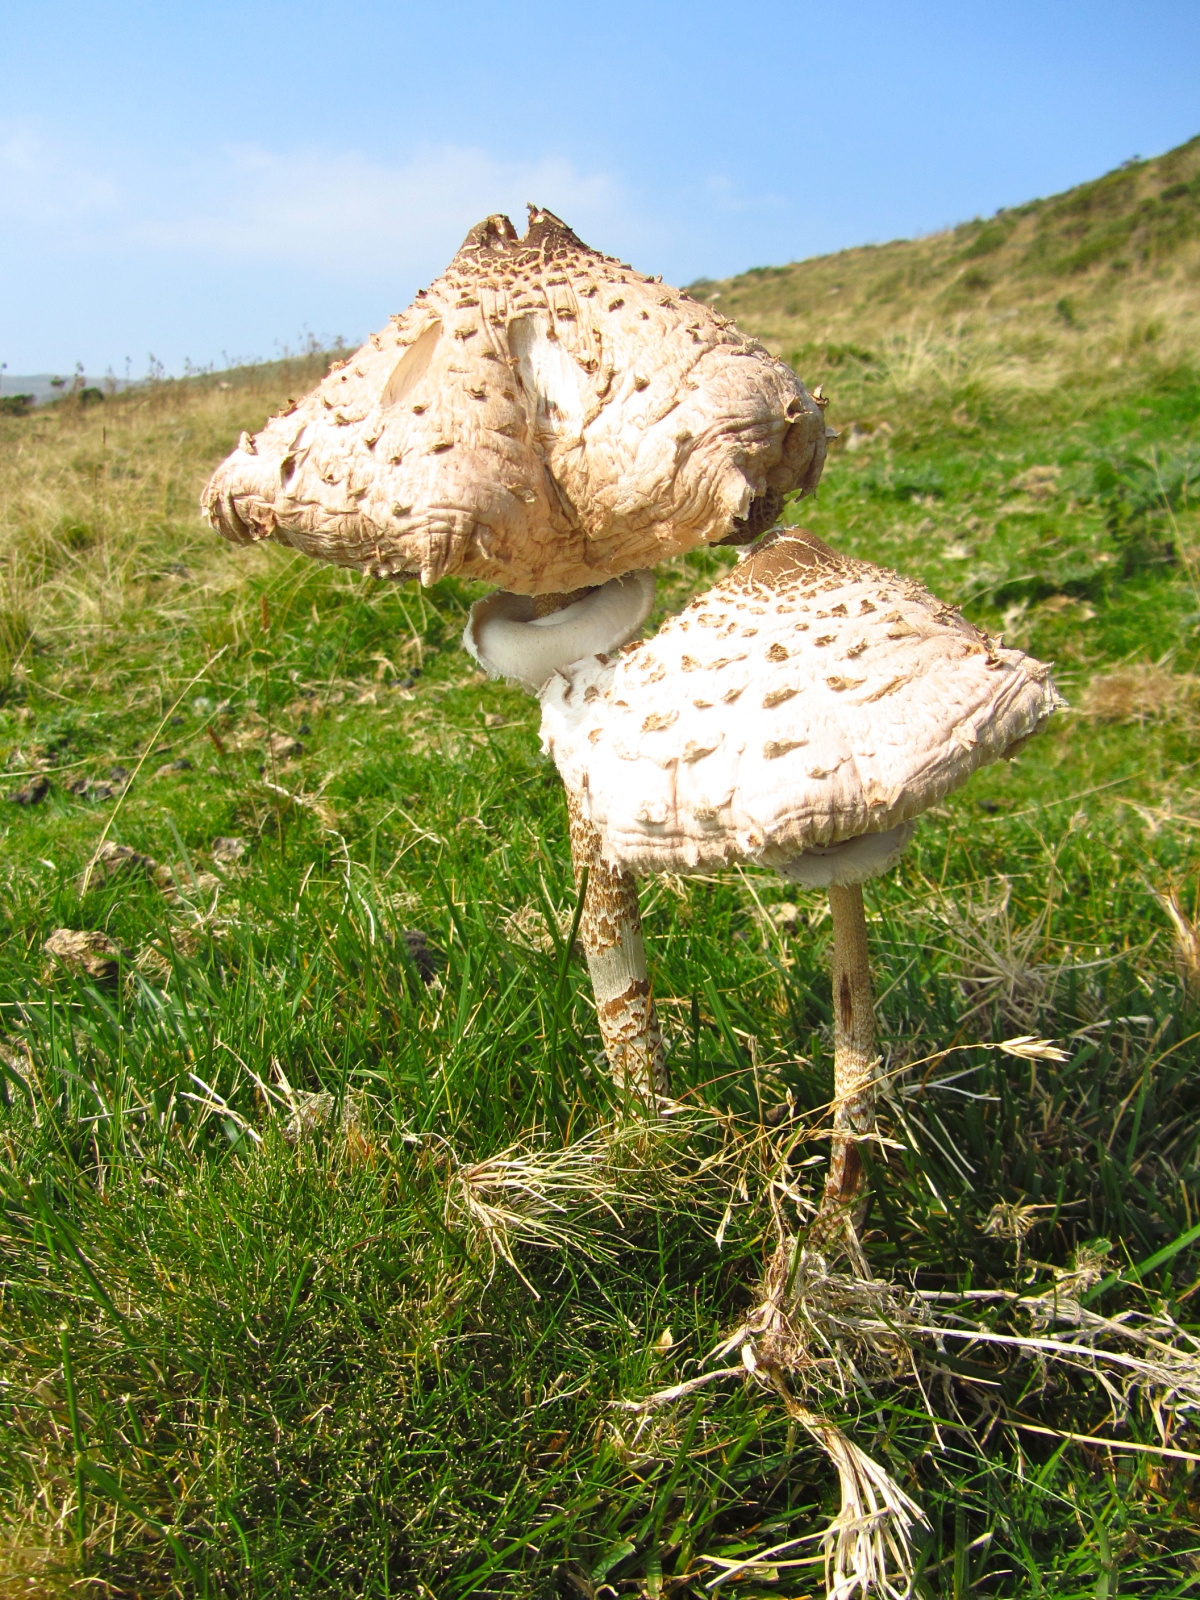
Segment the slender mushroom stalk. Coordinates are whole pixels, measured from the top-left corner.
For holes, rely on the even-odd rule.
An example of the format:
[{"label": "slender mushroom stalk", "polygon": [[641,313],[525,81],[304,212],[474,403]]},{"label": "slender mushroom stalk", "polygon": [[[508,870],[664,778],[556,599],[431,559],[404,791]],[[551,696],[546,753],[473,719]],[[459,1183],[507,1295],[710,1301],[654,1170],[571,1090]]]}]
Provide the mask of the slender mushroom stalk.
[{"label": "slender mushroom stalk", "polygon": [[579,925],[579,938],[588,964],[602,1043],[610,1072],[618,1086],[646,1100],[652,1107],[669,1089],[662,1036],[650,986],[635,876],[604,861],[601,835],[584,815],[580,796],[568,791],[567,804],[575,882],[578,891],[585,869],[588,875],[586,896]]},{"label": "slender mushroom stalk", "polygon": [[809,1243],[818,1248],[823,1240],[844,1232],[846,1222],[855,1223],[866,1182],[857,1140],[874,1128],[876,1067],[874,1008],[862,884],[830,883],[828,892],[833,931],[832,989],[834,1040],[834,1108],[831,1156],[822,1203],[809,1232]]},{"label": "slender mushroom stalk", "polygon": [[[806,852],[780,869],[783,876],[811,887],[825,887],[828,896],[833,934],[831,977],[834,1053],[834,1086],[830,1160],[822,1199],[806,1235],[806,1247],[826,1255],[846,1253],[857,1270],[866,1270],[856,1232],[866,1203],[866,1177],[859,1143],[874,1132],[878,1058],[876,1050],[874,1002],[862,882],[893,866],[913,834],[911,822],[884,834],[864,836],[824,850]],[[786,1240],[775,1275],[789,1276],[793,1244]]]},{"label": "slender mushroom stalk", "polygon": [[[577,891],[588,876],[578,935],[589,967],[602,1043],[611,1074],[619,1086],[652,1104],[668,1090],[663,1043],[649,983],[635,876],[604,859],[601,835],[586,817],[582,795],[568,787],[567,806],[574,876]],[[553,673],[583,658],[602,662],[641,627],[654,601],[653,574],[632,573],[601,587],[528,599],[503,593],[492,594],[473,608],[463,640],[469,654],[495,675],[512,677],[532,688],[540,688]]]},{"label": "slender mushroom stalk", "polygon": [[[602,860],[602,838],[585,816],[580,796],[568,791],[566,797],[574,880],[577,893],[587,873],[587,889],[577,934],[588,966],[603,1049],[611,1075],[618,1086],[652,1104],[670,1092],[662,1036],[649,981],[636,878]],[[578,603],[592,590],[578,589],[567,593],[535,597],[533,607],[535,619],[547,617]]]}]

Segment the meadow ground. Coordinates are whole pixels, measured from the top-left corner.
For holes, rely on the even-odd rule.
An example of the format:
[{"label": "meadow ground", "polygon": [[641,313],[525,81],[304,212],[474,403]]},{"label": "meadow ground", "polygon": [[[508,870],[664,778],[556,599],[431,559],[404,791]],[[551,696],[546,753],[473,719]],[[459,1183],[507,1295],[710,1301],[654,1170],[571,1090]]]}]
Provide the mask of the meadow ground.
[{"label": "meadow ground", "polygon": [[[318,375],[293,363],[0,419],[0,754],[4,777],[0,895],[0,1139],[3,1149],[0,1595],[502,1596],[707,1593],[720,1564],[819,1529],[838,1505],[835,1473],[771,1394],[733,1383],[636,1419],[609,1405],[690,1376],[751,1304],[770,1235],[770,1183],[789,1144],[795,1184],[816,1192],[831,1074],[825,904],[761,872],[647,884],[647,940],[685,1118],[609,1140],[621,1110],[601,1070],[584,966],[566,946],[573,906],[562,788],[537,746],[534,704],[481,676],[457,646],[470,587],[386,587],[272,549],[226,550],[197,518],[201,482],[237,436]],[[809,337],[803,376],[830,389],[836,443],[818,499],[787,511],[833,544],[912,574],[1007,640],[1052,661],[1071,707],[1013,763],[989,769],[925,820],[900,869],[868,890],[889,1090],[866,1244],[877,1273],[935,1292],[1089,1285],[1095,1311],[1163,1307],[1186,1327],[1200,1280],[1200,938],[1196,935],[1200,815],[1200,358],[1161,311],[1039,323],[1037,339],[912,320],[856,347]],[[808,1394],[921,1502],[920,1595],[1179,1596],[1200,1585],[1196,1460],[1064,1440],[1065,1432],[1197,1452],[1200,1432],[1181,1411],[1012,1347],[925,1339],[918,1372],[864,1372],[840,1391],[817,1361]],[[819,1568],[767,1566],[731,1577],[719,1594],[819,1595]],[[663,572],[659,614],[676,608],[733,557],[705,551]],[[82,956],[43,950],[54,930],[103,931],[112,947]],[[1056,1040],[1066,1060],[1029,1060],[987,1047],[1023,1034]],[[102,841],[129,848],[86,871]]]}]

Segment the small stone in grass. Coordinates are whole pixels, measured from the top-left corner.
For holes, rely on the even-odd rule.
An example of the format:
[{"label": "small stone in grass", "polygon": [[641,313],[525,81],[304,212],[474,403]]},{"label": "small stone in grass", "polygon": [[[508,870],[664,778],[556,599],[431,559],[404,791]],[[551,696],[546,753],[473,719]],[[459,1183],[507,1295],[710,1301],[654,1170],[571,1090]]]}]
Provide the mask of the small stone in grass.
[{"label": "small stone in grass", "polygon": [[783,902],[770,908],[768,914],[775,927],[781,931],[788,932],[793,932],[802,919],[802,914],[798,906],[790,902]]},{"label": "small stone in grass", "polygon": [[89,866],[79,878],[78,888],[81,895],[88,888],[97,888],[119,878],[154,875],[158,867],[154,859],[127,846],[118,844],[111,840],[106,840],[95,853]]},{"label": "small stone in grass", "polygon": [[8,800],[12,803],[23,806],[29,806],[41,803],[50,792],[50,781],[43,775],[37,775],[24,785],[7,796]]},{"label": "small stone in grass", "polygon": [[214,862],[226,866],[236,864],[244,858],[249,849],[248,840],[240,837],[216,837],[212,842],[210,854]]},{"label": "small stone in grass", "polygon": [[429,944],[427,935],[423,930],[409,929],[402,932],[401,937],[407,949],[408,954],[423,983],[427,985],[432,982],[439,970],[445,966],[446,960],[445,954],[435,946]]},{"label": "small stone in grass", "polygon": [[127,957],[122,947],[101,931],[80,931],[61,928],[51,932],[42,949],[56,962],[79,975],[90,977],[100,982],[113,982],[119,975],[121,960]]}]

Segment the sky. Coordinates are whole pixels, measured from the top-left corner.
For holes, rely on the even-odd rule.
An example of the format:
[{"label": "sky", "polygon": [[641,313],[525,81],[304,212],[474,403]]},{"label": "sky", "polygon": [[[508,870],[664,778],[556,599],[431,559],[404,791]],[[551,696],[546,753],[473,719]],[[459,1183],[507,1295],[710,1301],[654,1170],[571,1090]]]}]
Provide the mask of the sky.
[{"label": "sky", "polygon": [[0,0],[0,360],[11,374],[55,371],[144,375],[152,357],[168,370],[274,356],[313,338],[361,340],[443,268],[473,222],[504,210],[522,227],[528,200],[560,213],[589,244],[677,285],[889,238],[922,234],[1093,178],[1134,155],[1152,156],[1200,132],[1200,7],[1195,0],[950,0],[946,3],[668,0],[362,0],[165,4],[163,0]]}]

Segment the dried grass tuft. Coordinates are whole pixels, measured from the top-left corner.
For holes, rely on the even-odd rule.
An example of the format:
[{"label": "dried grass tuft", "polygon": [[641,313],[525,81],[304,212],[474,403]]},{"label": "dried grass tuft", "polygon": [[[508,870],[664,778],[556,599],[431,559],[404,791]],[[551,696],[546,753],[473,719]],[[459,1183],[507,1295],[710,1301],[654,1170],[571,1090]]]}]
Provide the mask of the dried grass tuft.
[{"label": "dried grass tuft", "polygon": [[1190,674],[1175,674],[1156,663],[1139,663],[1096,675],[1085,689],[1080,702],[1080,712],[1102,722],[1144,724],[1152,719],[1171,720],[1191,717],[1200,691],[1200,678]]},{"label": "dried grass tuft", "polygon": [[[914,1533],[929,1524],[923,1512],[886,1471],[828,1419],[795,1401],[777,1374],[758,1363],[751,1346],[744,1347],[747,1370],[778,1392],[791,1418],[807,1430],[837,1469],[841,1496],[840,1511],[823,1531],[772,1547],[736,1564],[714,1556],[705,1558],[725,1569],[705,1586],[712,1590],[739,1574],[760,1575],[766,1570],[809,1565],[823,1559],[827,1600],[853,1600],[854,1596],[886,1595],[891,1600],[906,1600],[912,1591],[914,1571]],[[814,1537],[820,1540],[822,1553],[819,1558],[778,1559],[784,1552]]]},{"label": "dried grass tuft", "polygon": [[[1079,1247],[1067,1268],[1048,1268],[1035,1262],[1019,1288],[974,1291],[919,1291],[872,1276],[848,1219],[845,1244],[846,1271],[805,1245],[785,1218],[784,1202],[791,1202],[802,1222],[807,1206],[794,1187],[791,1158],[799,1135],[791,1131],[771,1150],[760,1132],[748,1138],[750,1153],[723,1150],[720,1162],[744,1185],[749,1173],[758,1172],[777,1240],[757,1305],[747,1319],[712,1351],[705,1371],[641,1399],[614,1402],[620,1411],[646,1416],[713,1384],[740,1377],[772,1390],[838,1469],[842,1508],[828,1528],[739,1559],[705,1556],[719,1571],[708,1587],[823,1561],[830,1600],[877,1594],[898,1600],[912,1593],[914,1536],[926,1520],[916,1503],[820,1409],[833,1395],[845,1402],[879,1387],[914,1387],[937,1428],[927,1394],[943,1378],[946,1346],[974,1361],[1029,1361],[1036,1370],[1053,1364],[1080,1375],[1109,1400],[1113,1430],[1127,1425],[1137,1405],[1149,1405],[1169,1454],[1170,1431],[1200,1408],[1200,1340],[1160,1310],[1103,1317],[1083,1303],[1090,1290],[1117,1283],[1107,1239]],[[1019,1252],[1045,1205],[999,1204],[989,1214],[983,1231],[1015,1241]],[[1067,1054],[1050,1040],[1027,1034],[979,1047],[1034,1061],[1061,1062]],[[823,1557],[788,1554],[813,1539],[821,1539]],[[943,1081],[961,1091],[958,1071]],[[1155,1448],[1129,1441],[1132,1451]],[[1114,1448],[1127,1443],[1114,1431]],[[892,1085],[893,1102],[904,1089]]]},{"label": "dried grass tuft", "polygon": [[619,1205],[651,1206],[672,1187],[674,1173],[670,1161],[658,1165],[652,1148],[671,1135],[658,1133],[651,1125],[622,1124],[599,1128],[563,1148],[551,1148],[540,1139],[530,1139],[477,1162],[462,1162],[450,1151],[444,1210],[446,1224],[464,1231],[490,1254],[492,1271],[502,1259],[538,1297],[517,1261],[518,1247],[573,1251],[593,1261],[611,1261],[619,1254],[616,1242],[592,1222],[600,1214],[619,1231],[623,1227]]},{"label": "dried grass tuft", "polygon": [[963,1020],[993,1007],[1001,1024],[1028,1031],[1036,1029],[1052,998],[1062,966],[1037,960],[1043,948],[1051,910],[1049,902],[1029,921],[1019,923],[1013,913],[1011,880],[1002,876],[965,890],[963,903],[947,895],[938,914],[948,934],[957,966],[955,974],[970,1004]]}]

